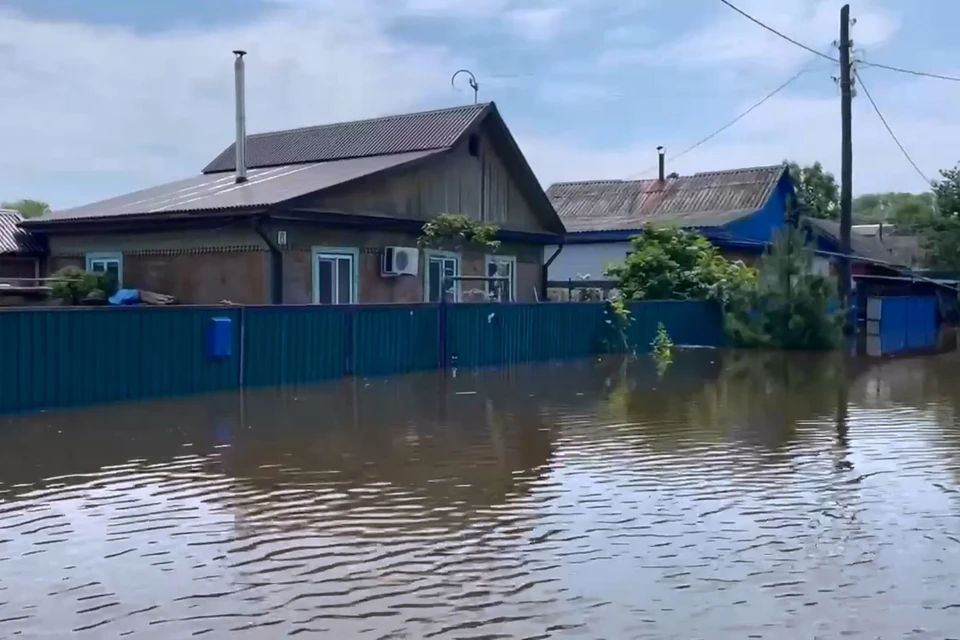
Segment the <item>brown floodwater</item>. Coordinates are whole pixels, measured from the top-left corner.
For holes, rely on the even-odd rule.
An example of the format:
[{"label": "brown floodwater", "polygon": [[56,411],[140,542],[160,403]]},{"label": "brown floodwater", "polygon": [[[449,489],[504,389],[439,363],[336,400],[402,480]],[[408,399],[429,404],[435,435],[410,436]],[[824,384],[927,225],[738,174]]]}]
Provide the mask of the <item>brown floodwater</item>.
[{"label": "brown floodwater", "polygon": [[881,361],[834,357],[700,352],[681,353],[660,378],[649,361],[598,360],[446,375],[432,374],[0,418],[0,638],[281,638],[290,635],[375,639],[710,638],[938,638],[960,636],[960,355]]}]

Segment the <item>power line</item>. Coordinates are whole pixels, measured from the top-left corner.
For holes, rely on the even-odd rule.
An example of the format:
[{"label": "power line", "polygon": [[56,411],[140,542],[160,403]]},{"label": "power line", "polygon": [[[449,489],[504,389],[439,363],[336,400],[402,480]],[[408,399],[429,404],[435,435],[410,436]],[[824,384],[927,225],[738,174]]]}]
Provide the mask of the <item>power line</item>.
[{"label": "power line", "polygon": [[854,75],[859,83],[859,85],[887,131],[904,156],[914,169],[923,179],[929,186],[932,182],[919,167],[907,151],[894,132],[858,73],[854,70]]},{"label": "power line", "polygon": [[[734,5],[728,0],[719,0],[725,5],[747,19],[768,31],[804,50],[835,63],[839,63],[838,59],[818,51],[790,37],[778,30],[766,24]],[[955,82],[960,82],[960,77],[914,70],[885,64],[860,61],[860,65],[916,76]]]},{"label": "power line", "polygon": [[[674,161],[703,145],[730,128],[785,89],[803,75],[811,70],[812,64],[815,60],[808,64],[757,102],[741,113],[732,120],[704,138],[677,154],[670,157],[669,160]],[[636,179],[658,168],[659,165],[655,165],[639,173],[631,175],[626,179]]]},{"label": "power line", "polygon": [[768,31],[804,50],[831,61],[838,64],[838,59],[830,56],[814,49],[800,42],[769,26],[737,7],[727,0],[719,0],[724,4],[747,19]]},{"label": "power line", "polygon": [[951,76],[927,72],[913,70],[877,63],[872,63],[860,60],[859,65],[871,67],[906,74],[917,76],[956,82],[960,82],[960,77]]}]

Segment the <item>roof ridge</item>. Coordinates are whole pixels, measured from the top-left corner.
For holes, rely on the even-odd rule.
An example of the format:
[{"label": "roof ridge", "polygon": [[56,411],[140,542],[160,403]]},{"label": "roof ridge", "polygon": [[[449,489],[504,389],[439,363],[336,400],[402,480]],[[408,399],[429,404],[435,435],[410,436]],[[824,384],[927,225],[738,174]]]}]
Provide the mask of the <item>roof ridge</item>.
[{"label": "roof ridge", "polygon": [[422,111],[389,114],[370,118],[364,118],[332,122],[321,124],[255,133],[247,135],[247,139],[273,135],[299,132],[337,126],[352,125],[363,123],[424,116],[457,110],[476,109],[478,113],[493,105],[493,100],[491,102],[440,108]]},{"label": "roof ridge", "polygon": [[[673,180],[703,176],[721,175],[745,172],[764,171],[787,168],[782,164],[774,164],[770,165],[762,165],[738,168],[698,172],[686,175],[680,175],[674,178],[667,178],[667,180]],[[551,186],[585,185],[590,184],[633,184],[649,182],[658,182],[659,178],[642,178],[638,179],[599,179],[585,180],[563,181],[554,182]]]},{"label": "roof ridge", "polygon": [[777,169],[786,169],[786,165],[782,164],[774,164],[772,165],[762,165],[730,169],[697,172],[687,177],[692,177],[706,175],[713,175],[735,173],[751,171],[765,171]]}]

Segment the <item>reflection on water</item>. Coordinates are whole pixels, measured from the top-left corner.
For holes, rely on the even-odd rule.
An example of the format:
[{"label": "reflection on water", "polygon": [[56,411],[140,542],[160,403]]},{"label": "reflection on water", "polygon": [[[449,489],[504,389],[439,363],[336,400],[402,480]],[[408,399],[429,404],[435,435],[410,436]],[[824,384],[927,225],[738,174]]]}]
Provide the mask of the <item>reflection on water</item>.
[{"label": "reflection on water", "polygon": [[868,363],[835,357],[683,352],[661,380],[650,362],[595,361],[508,370],[361,381],[310,389],[262,392],[24,417],[0,422],[0,637],[179,638],[199,634],[269,638],[303,633],[335,638],[598,638],[893,637],[942,638],[960,627],[960,585],[958,356]]}]

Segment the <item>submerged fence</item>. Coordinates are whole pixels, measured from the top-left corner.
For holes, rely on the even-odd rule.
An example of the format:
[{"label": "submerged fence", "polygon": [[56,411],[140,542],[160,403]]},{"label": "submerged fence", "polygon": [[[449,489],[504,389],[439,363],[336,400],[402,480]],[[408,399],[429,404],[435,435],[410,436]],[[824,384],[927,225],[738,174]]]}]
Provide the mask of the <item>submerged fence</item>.
[{"label": "submerged fence", "polygon": [[[609,309],[604,303],[500,304],[353,306],[311,306],[23,309],[0,311],[0,413],[220,391],[248,386],[307,384],[354,376],[381,376],[440,368],[490,366],[557,359],[585,357],[624,348],[620,332],[612,328]],[[661,322],[677,345],[722,346],[723,340],[722,315],[711,302],[639,302],[630,306],[633,319],[625,335],[631,348],[646,352]]]}]

